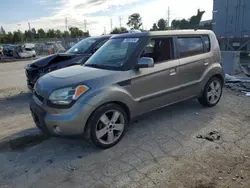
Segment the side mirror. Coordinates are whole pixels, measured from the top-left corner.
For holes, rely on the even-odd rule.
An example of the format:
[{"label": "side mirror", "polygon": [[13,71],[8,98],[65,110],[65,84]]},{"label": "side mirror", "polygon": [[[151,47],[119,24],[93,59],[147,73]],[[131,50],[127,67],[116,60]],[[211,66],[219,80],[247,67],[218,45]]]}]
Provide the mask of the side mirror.
[{"label": "side mirror", "polygon": [[147,68],[154,67],[154,62],[153,58],[145,57],[141,57],[143,58],[140,58],[138,62],[135,66],[135,68],[139,69],[140,68]]}]

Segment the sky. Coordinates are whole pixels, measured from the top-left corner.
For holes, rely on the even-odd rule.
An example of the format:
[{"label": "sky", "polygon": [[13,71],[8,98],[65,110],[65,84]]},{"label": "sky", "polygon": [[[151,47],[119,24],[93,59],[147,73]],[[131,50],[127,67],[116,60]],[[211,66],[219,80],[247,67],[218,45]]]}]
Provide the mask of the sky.
[{"label": "sky", "polygon": [[1,0],[0,9],[0,25],[7,31],[13,31],[19,29],[22,31],[29,29],[29,22],[31,28],[35,28],[37,29],[42,28],[46,30],[51,29],[59,29],[63,31],[66,30],[65,23],[65,19],[67,19],[68,27],[78,27],[83,30],[85,30],[84,20],[86,20],[86,26],[92,36],[99,35],[106,31],[107,34],[111,29],[111,19],[112,21],[112,28],[117,27],[121,25],[127,27],[126,24],[128,20],[128,16],[134,13],[138,13],[141,15],[144,29],[150,29],[154,23],[161,18],[168,19],[168,6],[170,9],[170,18],[171,20],[175,19],[188,18],[197,13],[197,9],[206,10],[202,20],[212,19],[213,0],[28,0],[30,1],[22,0]]}]

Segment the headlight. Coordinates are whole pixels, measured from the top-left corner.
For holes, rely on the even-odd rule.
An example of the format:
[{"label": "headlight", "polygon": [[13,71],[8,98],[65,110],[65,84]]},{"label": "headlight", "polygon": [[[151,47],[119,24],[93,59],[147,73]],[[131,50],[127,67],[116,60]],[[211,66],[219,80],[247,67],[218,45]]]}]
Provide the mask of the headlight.
[{"label": "headlight", "polygon": [[76,87],[71,87],[59,89],[52,92],[49,97],[49,101],[53,104],[63,105],[67,105],[76,100],[83,94],[90,89],[89,88],[89,87],[85,85],[80,85]]}]

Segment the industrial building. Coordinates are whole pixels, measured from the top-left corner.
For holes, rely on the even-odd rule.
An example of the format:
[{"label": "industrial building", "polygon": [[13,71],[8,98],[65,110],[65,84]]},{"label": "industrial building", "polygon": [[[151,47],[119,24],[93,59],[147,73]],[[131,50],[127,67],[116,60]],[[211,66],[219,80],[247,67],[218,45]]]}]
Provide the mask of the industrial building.
[{"label": "industrial building", "polygon": [[214,0],[213,13],[213,30],[217,36],[220,44],[221,50],[226,51],[246,51],[250,52],[250,0]]}]

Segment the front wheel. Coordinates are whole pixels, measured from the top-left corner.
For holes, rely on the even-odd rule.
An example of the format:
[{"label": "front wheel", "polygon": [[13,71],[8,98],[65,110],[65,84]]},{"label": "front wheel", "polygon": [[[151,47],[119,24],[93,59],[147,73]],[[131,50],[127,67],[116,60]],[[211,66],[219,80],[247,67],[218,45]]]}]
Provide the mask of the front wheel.
[{"label": "front wheel", "polygon": [[124,135],[128,122],[128,117],[126,113],[123,109],[123,108],[116,104],[108,104],[103,106],[102,106],[97,109],[90,118],[88,122],[88,126],[90,129],[90,138],[93,144],[98,147],[103,148],[109,148],[115,145],[121,140]]},{"label": "front wheel", "polygon": [[212,77],[207,83],[204,89],[202,96],[198,99],[200,103],[204,106],[211,107],[215,106],[220,100],[222,93],[223,88],[222,87],[222,80],[217,77]]}]

